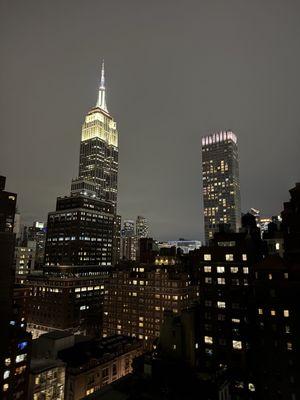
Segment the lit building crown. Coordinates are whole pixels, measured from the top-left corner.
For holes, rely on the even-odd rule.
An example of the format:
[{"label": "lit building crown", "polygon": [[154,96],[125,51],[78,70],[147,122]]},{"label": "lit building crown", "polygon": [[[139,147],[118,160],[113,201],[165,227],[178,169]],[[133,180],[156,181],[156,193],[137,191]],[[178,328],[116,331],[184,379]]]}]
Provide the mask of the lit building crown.
[{"label": "lit building crown", "polygon": [[98,97],[97,101],[96,106],[97,107],[108,113],[108,111],[106,103],[106,99],[105,82],[105,76],[104,61],[102,62],[101,75],[101,79],[99,88]]},{"label": "lit building crown", "polygon": [[232,142],[237,143],[237,138],[235,134],[231,131],[220,131],[222,132],[212,134],[204,137],[202,139],[202,144],[203,146],[228,140],[234,141]]}]

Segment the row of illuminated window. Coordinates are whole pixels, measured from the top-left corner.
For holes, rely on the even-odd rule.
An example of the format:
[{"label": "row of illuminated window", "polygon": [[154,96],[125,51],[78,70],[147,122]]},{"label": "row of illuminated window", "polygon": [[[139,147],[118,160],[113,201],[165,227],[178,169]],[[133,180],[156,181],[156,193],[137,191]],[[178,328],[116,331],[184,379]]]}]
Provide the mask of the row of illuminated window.
[{"label": "row of illuminated window", "polygon": [[[236,340],[232,340],[232,345],[233,349],[241,350],[243,346],[242,345],[242,341]],[[212,336],[204,336],[204,343],[207,344],[213,344],[214,342],[214,340]]]},{"label": "row of illuminated window", "polygon": [[[225,254],[225,261],[234,261],[234,254]],[[210,254],[204,254],[203,257],[204,261],[211,261],[212,259],[212,255]],[[247,261],[247,254],[242,254],[242,261]]]},{"label": "row of illuminated window", "polygon": [[[247,286],[248,284],[248,279],[244,278],[243,280],[234,278],[231,279],[231,284],[238,286],[241,284]],[[205,283],[207,284],[211,284],[215,283],[215,280],[213,278],[209,277],[205,277]],[[220,285],[225,285],[226,283],[226,282],[225,278],[217,278],[217,284]]]},{"label": "row of illuminated window", "polygon": [[[220,274],[225,273],[225,267],[223,266],[217,266],[216,268],[216,272]],[[234,267],[230,267],[230,272],[234,274],[239,272],[240,268],[236,266]],[[211,273],[213,269],[212,268],[211,266],[204,266],[203,268],[205,273]],[[247,267],[243,267],[242,270],[244,274],[249,274],[249,268]]]},{"label": "row of illuminated window", "polygon": [[75,288],[75,292],[80,292],[81,290],[81,292],[93,290],[98,290],[102,289],[102,290],[104,289],[104,285],[100,285],[102,286],[97,286],[81,287]]},{"label": "row of illuminated window", "polygon": [[[281,314],[282,315],[287,318],[288,317],[290,316],[290,313],[288,309],[284,309],[282,314],[282,311]],[[279,312],[275,312],[277,311],[273,309],[267,311],[269,312],[271,316],[274,316],[279,315]],[[267,314],[266,313],[266,309],[265,311],[261,308],[258,309],[258,314],[261,315]]]}]

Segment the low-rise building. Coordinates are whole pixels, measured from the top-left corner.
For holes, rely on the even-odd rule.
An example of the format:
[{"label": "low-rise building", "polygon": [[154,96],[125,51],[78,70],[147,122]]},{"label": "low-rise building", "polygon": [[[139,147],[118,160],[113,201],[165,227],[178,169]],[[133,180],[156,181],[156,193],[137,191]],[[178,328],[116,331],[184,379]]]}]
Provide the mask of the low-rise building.
[{"label": "low-rise building", "polygon": [[96,339],[75,343],[72,347],[62,350],[58,353],[58,357],[66,364],[66,400],[79,400],[109,384],[132,372],[132,360],[142,354],[142,343],[132,338],[118,335],[101,339]]},{"label": "low-rise building", "polygon": [[65,386],[65,367],[64,363],[59,360],[43,359],[32,359],[30,369],[28,399],[31,400],[64,400]]}]

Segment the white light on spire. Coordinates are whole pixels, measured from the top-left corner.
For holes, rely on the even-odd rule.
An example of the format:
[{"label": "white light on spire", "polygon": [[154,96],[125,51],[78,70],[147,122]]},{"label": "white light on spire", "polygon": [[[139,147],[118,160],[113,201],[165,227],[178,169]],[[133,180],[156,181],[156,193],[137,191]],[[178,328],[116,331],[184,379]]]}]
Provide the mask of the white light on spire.
[{"label": "white light on spire", "polygon": [[108,112],[107,106],[106,103],[105,81],[105,76],[104,59],[102,63],[101,73],[101,77],[99,89],[98,98],[96,106],[103,110],[103,111]]}]

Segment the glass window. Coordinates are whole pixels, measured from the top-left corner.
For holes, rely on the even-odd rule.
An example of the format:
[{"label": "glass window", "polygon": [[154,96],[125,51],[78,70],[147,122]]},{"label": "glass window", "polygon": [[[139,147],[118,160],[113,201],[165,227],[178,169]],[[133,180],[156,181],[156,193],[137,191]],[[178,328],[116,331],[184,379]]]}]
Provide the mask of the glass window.
[{"label": "glass window", "polygon": [[240,349],[238,350],[242,349],[242,343],[241,341],[233,340],[232,343],[233,349]]},{"label": "glass window", "polygon": [[213,344],[213,338],[210,336],[204,336],[204,342],[208,344]]},{"label": "glass window", "polygon": [[206,261],[210,261],[211,259],[211,254],[204,254],[204,260]]},{"label": "glass window", "polygon": [[226,254],[225,257],[226,261],[233,261],[234,259],[234,258],[233,254]]}]

